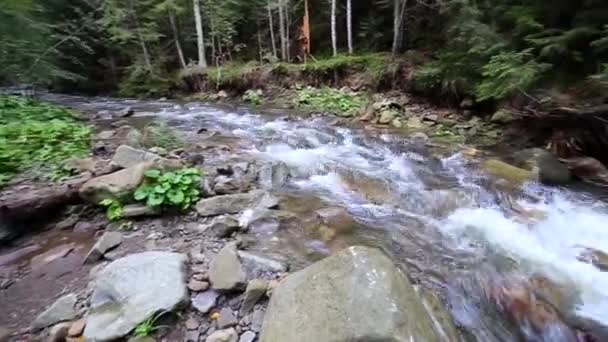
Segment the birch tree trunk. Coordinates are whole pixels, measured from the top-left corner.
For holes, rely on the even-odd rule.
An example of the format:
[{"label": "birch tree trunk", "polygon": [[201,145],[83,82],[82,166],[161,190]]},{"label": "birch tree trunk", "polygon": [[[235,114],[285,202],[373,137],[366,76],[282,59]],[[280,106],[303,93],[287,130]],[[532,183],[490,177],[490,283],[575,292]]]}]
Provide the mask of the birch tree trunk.
[{"label": "birch tree trunk", "polygon": [[281,54],[281,58],[285,61],[287,57],[286,46],[286,39],[285,22],[285,18],[283,9],[284,5],[283,0],[279,0],[278,5],[279,3],[279,24],[280,34]]},{"label": "birch tree trunk", "polygon": [[169,10],[168,14],[171,27],[173,33],[174,41],[178,56],[181,65],[184,69],[187,67],[185,59],[181,45],[179,39],[179,34],[178,32],[174,14],[173,12]]},{"label": "birch tree trunk", "polygon": [[352,0],[347,0],[347,34],[348,48],[348,52],[349,54],[353,54],[353,50],[352,31]]},{"label": "birch tree trunk", "polygon": [[337,42],[336,21],[336,0],[331,0],[331,38],[332,44],[333,56],[336,57],[338,53],[337,48]]},{"label": "birch tree trunk", "polygon": [[291,19],[289,13],[290,4],[290,0],[282,0],[285,1],[283,8],[285,12],[285,22],[286,40],[285,38],[286,44],[286,51],[287,61],[291,61],[291,38],[290,27]]},{"label": "birch tree trunk", "polygon": [[276,43],[274,29],[273,14],[270,5],[270,1],[267,6],[269,24],[270,36],[271,40],[272,50],[274,58],[278,58]]},{"label": "birch tree trunk", "polygon": [[403,26],[403,21],[407,4],[407,0],[394,0],[393,27],[393,34],[392,55],[395,56],[398,52],[401,46],[401,42]]},{"label": "birch tree trunk", "polygon": [[193,6],[195,21],[197,36],[198,60],[198,65],[203,68],[207,68],[207,62],[205,56],[204,36],[203,29],[201,14],[200,9],[200,0],[193,0]]}]

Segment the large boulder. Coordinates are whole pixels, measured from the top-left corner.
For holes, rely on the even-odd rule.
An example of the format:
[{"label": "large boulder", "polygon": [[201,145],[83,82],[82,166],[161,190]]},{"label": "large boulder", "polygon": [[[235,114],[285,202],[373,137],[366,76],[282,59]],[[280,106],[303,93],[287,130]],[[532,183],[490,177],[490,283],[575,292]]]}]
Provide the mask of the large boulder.
[{"label": "large boulder", "polygon": [[186,285],[186,278],[187,274],[186,265],[187,258],[181,254],[166,252],[146,252],[130,255],[112,262],[97,275],[94,292],[91,301],[91,306],[84,334],[84,341],[111,341],[125,336],[140,323],[159,312],[171,311],[188,301],[188,291]]},{"label": "large boulder", "polygon": [[529,181],[534,181],[538,180],[538,170],[529,171],[529,170],[522,169],[496,159],[489,159],[483,163],[483,169],[490,174],[496,177],[504,179],[516,185]]},{"label": "large boulder", "polygon": [[228,214],[236,214],[244,211],[249,208],[260,206],[267,208],[276,207],[278,204],[276,200],[269,194],[263,191],[255,190],[247,193],[218,196],[213,197],[200,200],[195,207],[200,216],[214,216]]},{"label": "large boulder", "polygon": [[538,169],[539,176],[539,180],[544,183],[553,184],[564,184],[570,181],[571,175],[567,166],[563,164],[551,153],[541,148],[532,148],[517,152],[514,156],[517,165],[528,170]]},{"label": "large boulder", "polygon": [[106,175],[92,179],[83,184],[79,191],[79,195],[84,199],[95,204],[97,204],[106,199],[118,199],[123,198],[129,195],[140,185],[144,178],[145,171],[152,166],[152,162],[143,163]]},{"label": "large boulder", "polygon": [[434,331],[433,324],[420,300],[416,291],[407,278],[382,251],[365,247],[350,247],[305,269],[290,275],[274,290],[264,321],[260,338],[260,342],[307,341],[357,342],[380,341],[390,342],[421,341],[439,341],[441,336]]}]

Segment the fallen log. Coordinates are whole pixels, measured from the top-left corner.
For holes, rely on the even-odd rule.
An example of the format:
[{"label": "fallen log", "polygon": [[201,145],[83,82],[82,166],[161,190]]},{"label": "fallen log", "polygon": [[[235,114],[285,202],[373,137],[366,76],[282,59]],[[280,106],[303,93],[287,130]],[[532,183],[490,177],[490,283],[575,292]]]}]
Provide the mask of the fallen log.
[{"label": "fallen log", "polygon": [[50,215],[57,213],[66,206],[83,202],[78,193],[81,186],[87,181],[93,177],[87,173],[79,177],[71,179],[59,184],[28,190],[7,192],[0,196],[0,222],[10,225],[17,222],[35,221]]}]

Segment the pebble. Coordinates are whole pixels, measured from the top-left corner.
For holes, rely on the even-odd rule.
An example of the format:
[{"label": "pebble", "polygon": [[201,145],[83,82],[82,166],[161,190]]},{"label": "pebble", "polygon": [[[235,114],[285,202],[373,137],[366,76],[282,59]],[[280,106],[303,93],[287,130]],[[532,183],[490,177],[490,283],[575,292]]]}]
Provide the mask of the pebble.
[{"label": "pebble", "polygon": [[225,307],[221,309],[219,317],[217,322],[218,326],[219,329],[223,329],[234,326],[238,324],[238,321],[233,311],[229,307]]},{"label": "pebble", "polygon": [[200,281],[195,279],[191,279],[189,283],[188,282],[188,287],[191,291],[196,292],[201,292],[207,290],[209,287],[209,283],[205,281]]},{"label": "pebble", "polygon": [[256,336],[257,335],[253,332],[251,331],[247,331],[241,335],[239,339],[239,342],[252,342],[255,340]]},{"label": "pebble", "polygon": [[86,319],[82,318],[72,323],[68,331],[68,336],[71,337],[76,337],[81,336],[83,332],[86,325]]},{"label": "pebble", "polygon": [[229,329],[216,331],[207,337],[206,342],[237,342],[238,340],[238,335],[235,329],[231,328]]},{"label": "pebble", "polygon": [[199,326],[200,325],[197,319],[190,317],[185,323],[186,329],[189,330],[196,330]]},{"label": "pebble", "polygon": [[207,290],[207,291],[199,293],[193,297],[191,301],[193,307],[201,313],[204,314],[208,313],[217,303],[217,298],[219,297],[219,293],[213,290]]}]

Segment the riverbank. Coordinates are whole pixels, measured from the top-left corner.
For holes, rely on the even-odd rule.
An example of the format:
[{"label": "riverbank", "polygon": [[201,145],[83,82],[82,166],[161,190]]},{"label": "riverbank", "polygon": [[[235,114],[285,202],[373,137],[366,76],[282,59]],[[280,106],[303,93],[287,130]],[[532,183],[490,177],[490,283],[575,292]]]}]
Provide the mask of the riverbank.
[{"label": "riverbank", "polygon": [[[81,201],[45,218],[42,235],[25,235],[3,249],[1,302],[13,314],[0,322],[24,341],[54,331],[70,331],[64,322],[83,317],[97,335],[98,317],[105,309],[94,294],[107,293],[109,283],[130,299],[134,291],[147,294],[146,304],[182,314],[147,320],[126,301],[114,304],[148,323],[131,322],[138,332],[177,341],[212,341],[257,338],[261,339],[298,332],[305,340],[322,336],[323,330],[309,330],[318,321],[312,320],[292,329],[284,310],[295,296],[302,296],[302,303],[327,302],[345,314],[331,317],[331,325],[346,326],[337,317],[356,317],[358,330],[341,331],[344,340],[349,340],[351,331],[375,332],[388,337],[404,332],[394,327],[376,324],[376,319],[431,326],[423,333],[458,338],[470,335],[482,340],[487,333],[506,338],[525,333],[526,320],[533,321],[541,340],[545,329],[558,328],[565,336],[603,333],[602,324],[592,325],[600,318],[571,320],[561,317],[572,313],[581,291],[585,306],[603,298],[602,286],[588,290],[590,277],[602,285],[605,278],[598,258],[603,239],[587,240],[584,234],[568,237],[568,243],[586,246],[566,254],[549,246],[560,245],[562,233],[543,237],[550,244],[533,245],[534,240],[549,229],[570,229],[550,222],[568,222],[551,189],[535,182],[542,174],[542,162],[522,169],[493,160],[495,154],[436,139],[420,131],[407,133],[397,128],[330,115],[270,114],[244,107],[220,107],[200,102],[148,101],[50,96],[55,102],[66,104],[89,117],[96,128],[88,167],[79,175],[87,177]],[[120,207],[100,207],[92,194],[138,189],[143,179],[137,162],[151,159],[160,167],[178,164],[201,169],[203,179],[196,184],[201,198],[185,213],[162,209],[161,215],[133,197],[120,200]],[[329,286],[359,293],[366,288],[366,298],[388,298],[417,312],[416,317],[390,316],[379,301],[358,303],[354,308],[333,291],[312,291],[310,287]],[[44,183],[12,184],[1,194],[0,203],[16,203],[15,198],[41,199],[54,188]],[[370,263],[391,277],[377,282],[403,284],[395,288],[375,287],[357,265]],[[41,314],[59,298],[67,318],[52,310],[55,328],[39,331]],[[602,221],[601,211],[581,211],[587,204],[578,200],[565,202],[590,221],[585,229],[600,232],[591,219]],[[450,308],[474,304],[462,298],[470,298],[491,314],[471,319]],[[467,239],[468,234],[459,235],[464,227],[472,227],[484,238],[467,243],[480,249],[462,249],[450,239]],[[545,259],[516,248],[519,237],[555,258]],[[310,305],[297,309],[328,324],[319,305]],[[561,298],[577,297],[573,303],[535,295],[540,288],[558,292]],[[516,254],[488,256],[484,244],[490,242]],[[327,276],[321,284],[305,281],[307,267]],[[389,261],[368,249],[349,252],[351,245],[379,248],[389,257]],[[165,284],[165,276],[177,281],[170,291],[150,284]],[[127,334],[125,326],[106,328],[114,334]],[[496,222],[510,238],[492,234]],[[471,286],[466,280],[480,276],[482,288]],[[131,266],[148,270],[143,274],[127,271]],[[507,322],[513,326],[504,337],[501,326]],[[515,309],[511,304],[522,301],[531,305]],[[533,264],[534,277],[521,265]],[[124,280],[113,278],[108,268],[123,276]],[[403,278],[390,262],[398,265],[408,279]],[[390,102],[386,109],[398,111],[397,103]],[[478,273],[480,266],[498,271]],[[150,267],[149,257],[163,267]],[[571,277],[587,273],[586,281]],[[255,303],[247,313],[245,301]],[[520,186],[529,181],[539,188]],[[500,266],[515,265],[508,273]],[[371,308],[361,316],[360,307]],[[562,282],[564,276],[575,283]],[[102,186],[111,179],[112,187]],[[117,221],[108,220],[118,213]],[[526,158],[544,160],[533,155]]]}]

